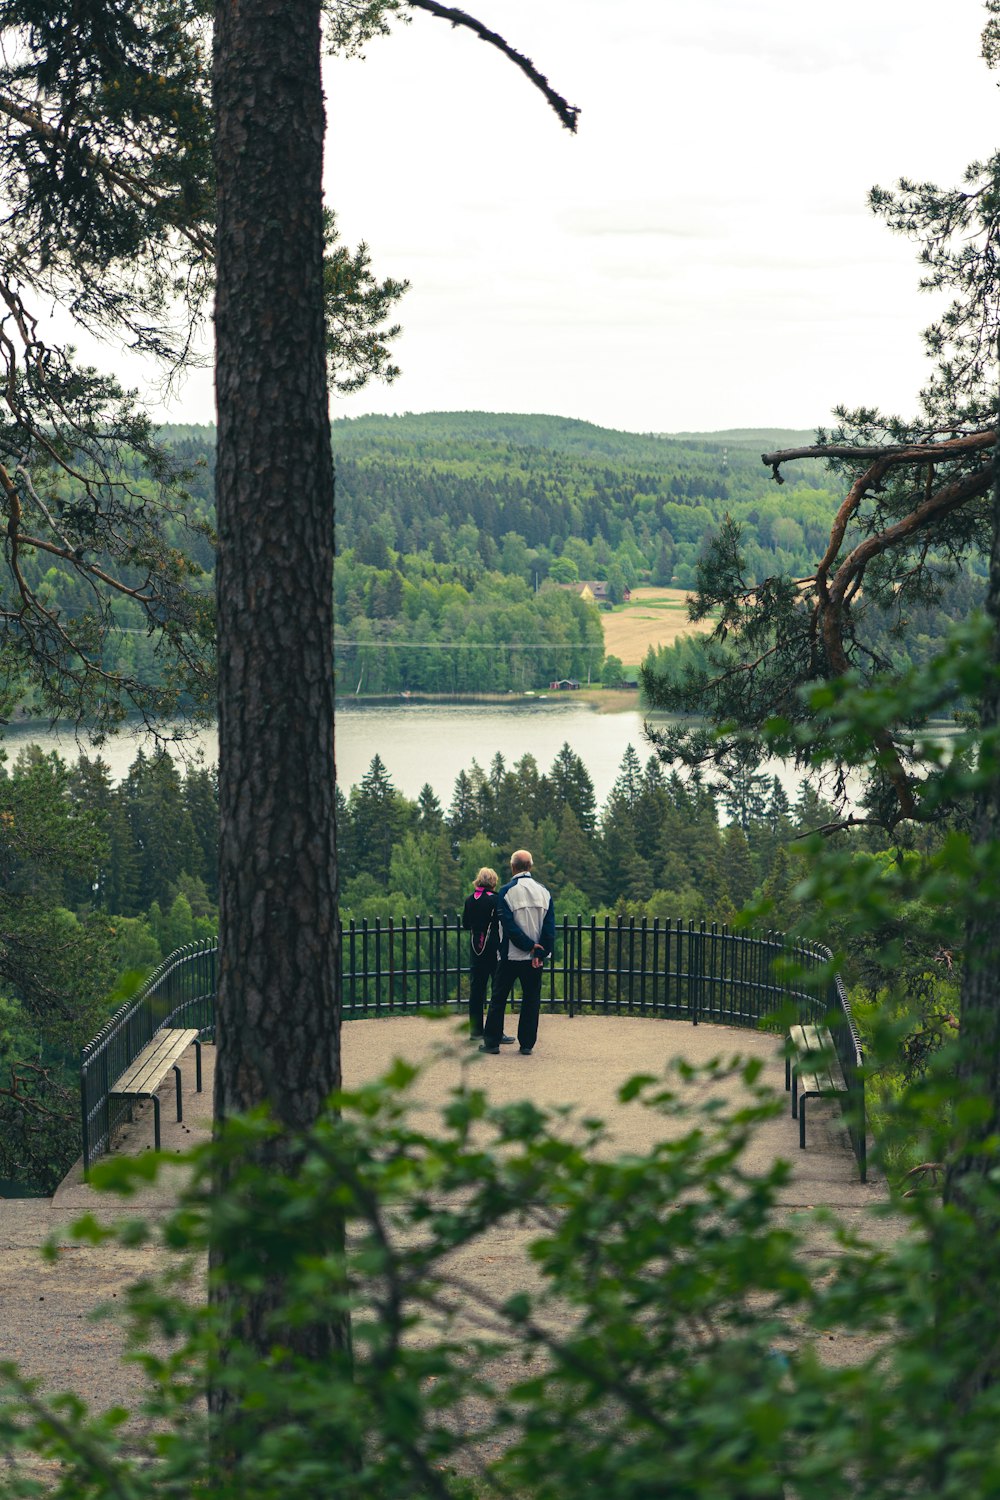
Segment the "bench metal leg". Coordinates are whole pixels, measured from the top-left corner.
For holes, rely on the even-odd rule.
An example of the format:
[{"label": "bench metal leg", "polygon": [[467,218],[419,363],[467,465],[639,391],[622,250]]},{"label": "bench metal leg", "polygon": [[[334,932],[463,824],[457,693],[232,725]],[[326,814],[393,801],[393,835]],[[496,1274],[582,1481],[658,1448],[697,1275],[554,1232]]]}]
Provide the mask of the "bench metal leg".
[{"label": "bench metal leg", "polygon": [[173,1070],[175,1074],[176,1094],[176,1117],[179,1122],[183,1120],[182,1089],[182,1079],[181,1070],[179,1064],[175,1064]]},{"label": "bench metal leg", "polygon": [[154,1110],[154,1134],[155,1148],[158,1152],[161,1147],[160,1108],[160,1104],[158,1096],[154,1092],[152,1099]]},{"label": "bench metal leg", "polygon": [[791,1074],[791,1086],[792,1092],[791,1111],[793,1120],[799,1117],[798,1086],[798,1076],[796,1068],[793,1066]]},{"label": "bench metal leg", "polygon": [[196,1092],[202,1092],[202,1044],[200,1040],[196,1039],[194,1043],[196,1051]]},{"label": "bench metal leg", "polygon": [[799,1103],[799,1119],[800,1149],[805,1151],[806,1145],[806,1141],[805,1137],[806,1129],[806,1099],[807,1097],[804,1093]]}]

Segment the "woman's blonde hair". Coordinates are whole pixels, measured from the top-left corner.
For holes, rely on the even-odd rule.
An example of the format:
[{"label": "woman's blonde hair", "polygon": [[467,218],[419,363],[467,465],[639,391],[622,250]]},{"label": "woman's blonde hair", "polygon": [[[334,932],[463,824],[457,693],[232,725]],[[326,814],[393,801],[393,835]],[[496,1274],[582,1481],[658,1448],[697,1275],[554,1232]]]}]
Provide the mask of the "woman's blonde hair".
[{"label": "woman's blonde hair", "polygon": [[484,867],[480,869],[475,878],[475,886],[485,888],[495,892],[498,888],[499,880],[496,871],[488,867]]}]

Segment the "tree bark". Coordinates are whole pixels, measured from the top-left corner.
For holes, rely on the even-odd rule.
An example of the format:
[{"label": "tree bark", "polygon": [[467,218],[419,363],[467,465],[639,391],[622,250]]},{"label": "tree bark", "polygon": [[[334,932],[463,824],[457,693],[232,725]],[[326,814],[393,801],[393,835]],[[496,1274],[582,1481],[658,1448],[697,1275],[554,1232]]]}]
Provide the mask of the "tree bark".
[{"label": "tree bark", "polygon": [[[324,115],[320,83],[320,0],[221,0],[215,13],[214,74],[217,192],[217,288],[216,325],[220,858],[220,960],[217,1001],[216,1120],[265,1104],[283,1129],[264,1163],[288,1174],[297,1168],[290,1136],[315,1122],[340,1079],[340,1013],[334,803],[332,568],[333,560],[333,476],[325,369],[321,191]],[[315,1359],[349,1346],[347,1329],[322,1323],[277,1331],[287,1264],[243,1243],[232,1251],[259,1257],[251,1287],[230,1285],[225,1244],[213,1250],[216,1301],[225,1310],[228,1336],[264,1353],[276,1342]],[[215,1411],[235,1413],[239,1392],[222,1380],[211,1398]],[[218,1438],[220,1462],[232,1463],[236,1444],[231,1421]],[[230,1172],[219,1170],[218,1190],[230,1188]]]},{"label": "tree bark", "polygon": [[321,186],[324,116],[321,91],[318,0],[224,0],[216,15],[214,82],[218,211],[216,339],[220,798],[220,956],[216,1101],[218,1118],[264,1103],[289,1127],[309,1126],[340,1079],[334,797],[332,627],[333,479],[324,354]]}]

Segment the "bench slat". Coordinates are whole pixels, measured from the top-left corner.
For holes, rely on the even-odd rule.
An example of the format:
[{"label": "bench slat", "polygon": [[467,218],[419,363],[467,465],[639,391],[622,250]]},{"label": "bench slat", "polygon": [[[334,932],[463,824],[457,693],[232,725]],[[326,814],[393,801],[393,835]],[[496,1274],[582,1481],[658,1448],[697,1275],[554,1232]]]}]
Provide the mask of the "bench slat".
[{"label": "bench slat", "polygon": [[830,1071],[805,1073],[800,1070],[798,1074],[798,1094],[800,1099],[807,1094],[811,1096],[826,1096],[846,1091],[844,1083],[839,1082]]},{"label": "bench slat", "polygon": [[142,1095],[154,1092],[172,1066],[199,1034],[196,1029],[177,1029],[167,1028],[157,1034],[116,1081],[109,1092],[118,1095],[125,1094]]},{"label": "bench slat", "polygon": [[786,1056],[786,1089],[791,1088],[791,1108],[793,1118],[798,1118],[800,1129],[800,1148],[805,1150],[805,1104],[807,1099],[829,1097],[847,1092],[847,1086],[840,1073],[832,1037],[827,1028],[811,1024],[790,1026],[789,1040],[795,1056]]}]

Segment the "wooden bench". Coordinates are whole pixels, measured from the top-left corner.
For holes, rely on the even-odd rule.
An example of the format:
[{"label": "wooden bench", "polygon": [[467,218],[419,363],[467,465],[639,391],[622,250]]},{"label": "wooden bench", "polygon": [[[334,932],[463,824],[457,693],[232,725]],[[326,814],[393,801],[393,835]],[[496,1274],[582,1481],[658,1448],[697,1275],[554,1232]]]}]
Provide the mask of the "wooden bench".
[{"label": "wooden bench", "polygon": [[805,1149],[806,1114],[805,1103],[808,1098],[828,1098],[846,1092],[846,1085],[841,1075],[832,1037],[827,1028],[810,1024],[791,1026],[789,1033],[789,1047],[786,1053],[786,1090],[791,1090],[791,1114],[799,1120],[800,1149]]},{"label": "wooden bench", "polygon": [[196,1049],[196,1092],[202,1092],[202,1065],[200,1033],[195,1029],[165,1028],[159,1030],[112,1086],[108,1095],[133,1099],[153,1099],[155,1147],[158,1151],[161,1146],[159,1088],[168,1071],[173,1068],[175,1074],[177,1120],[182,1121],[183,1117],[181,1072],[178,1060],[193,1041]]}]

